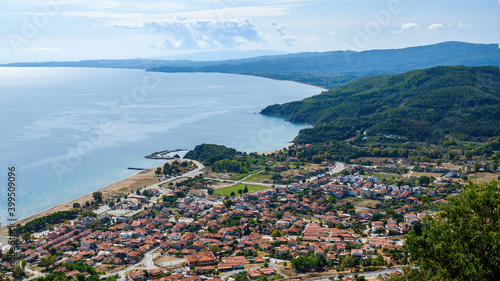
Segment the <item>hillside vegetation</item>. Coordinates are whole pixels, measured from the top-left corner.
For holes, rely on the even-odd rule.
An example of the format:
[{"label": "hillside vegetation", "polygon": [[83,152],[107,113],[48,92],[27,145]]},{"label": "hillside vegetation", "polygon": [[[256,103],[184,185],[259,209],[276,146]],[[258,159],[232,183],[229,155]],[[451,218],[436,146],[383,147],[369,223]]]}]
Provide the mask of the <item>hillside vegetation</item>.
[{"label": "hillside vegetation", "polygon": [[206,165],[211,165],[218,161],[225,160],[233,160],[237,154],[242,154],[234,149],[226,147],[227,146],[212,144],[200,144],[202,145],[197,145],[194,149],[189,151],[184,157],[185,158],[199,161]]},{"label": "hillside vegetation", "polygon": [[442,66],[434,68],[415,70],[402,74],[390,76],[380,76],[370,77],[341,86],[303,100],[279,105],[273,105],[262,110],[262,114],[284,117],[293,122],[314,124],[315,128],[302,130],[296,139],[295,143],[307,143],[331,140],[343,140],[356,136],[358,131],[366,132],[370,135],[394,135],[406,137],[410,140],[437,142],[442,141],[446,137],[452,137],[458,140],[483,140],[500,135],[500,75],[498,66],[473,67],[457,66]]},{"label": "hillside vegetation", "polygon": [[455,65],[475,66],[498,65],[499,61],[497,44],[476,44],[461,42],[444,42],[439,44],[398,49],[361,51],[363,52],[347,51],[316,52],[271,56],[266,56],[248,59],[222,61],[218,62],[190,62],[183,65],[176,63],[166,62],[163,66],[156,68],[150,68],[151,71],[172,72],[211,72],[245,74],[283,80],[290,80],[330,88],[371,75],[384,74],[397,74],[416,69],[427,68],[442,65],[446,66]]},{"label": "hillside vegetation", "polygon": [[345,51],[313,52],[297,53],[293,54],[260,56],[251,58],[211,61],[170,60],[152,59],[100,60],[88,60],[72,62],[28,62],[4,64],[0,66],[17,67],[95,67],[145,69],[149,71],[170,72],[212,72],[251,75],[275,79],[294,81],[324,87],[329,89],[353,81],[373,75],[401,73],[415,69],[427,68],[440,65],[446,66],[455,65],[475,66],[498,65],[499,61],[499,53],[498,44],[478,44],[452,41],[429,45],[398,49],[372,50],[358,52],[349,50]]}]

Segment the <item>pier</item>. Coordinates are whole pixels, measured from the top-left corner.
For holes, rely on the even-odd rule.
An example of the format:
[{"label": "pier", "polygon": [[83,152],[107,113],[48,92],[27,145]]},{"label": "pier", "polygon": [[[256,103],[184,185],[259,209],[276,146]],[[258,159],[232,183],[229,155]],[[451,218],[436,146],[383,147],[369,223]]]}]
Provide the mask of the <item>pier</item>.
[{"label": "pier", "polygon": [[145,157],[145,158],[152,159],[157,159],[168,160],[175,159],[177,158],[168,155],[168,154],[176,152],[185,151],[189,151],[189,149],[178,149],[174,150],[168,150],[157,152],[155,152],[146,156]]}]

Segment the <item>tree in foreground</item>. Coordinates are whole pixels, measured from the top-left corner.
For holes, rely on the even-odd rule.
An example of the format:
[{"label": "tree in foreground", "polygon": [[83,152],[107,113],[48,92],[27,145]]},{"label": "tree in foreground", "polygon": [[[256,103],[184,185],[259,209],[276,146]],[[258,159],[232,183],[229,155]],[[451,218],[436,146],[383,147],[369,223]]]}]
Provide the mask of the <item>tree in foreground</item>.
[{"label": "tree in foreground", "polygon": [[97,192],[93,192],[92,196],[94,200],[98,202],[98,203],[102,202],[102,192],[96,191]]},{"label": "tree in foreground", "polygon": [[464,186],[463,194],[449,199],[449,204],[441,206],[438,213],[423,220],[420,236],[413,230],[409,232],[405,246],[405,251],[409,256],[410,260],[420,267],[416,270],[412,270],[405,278],[410,280],[500,280],[500,184],[497,180],[482,184],[470,182]]}]

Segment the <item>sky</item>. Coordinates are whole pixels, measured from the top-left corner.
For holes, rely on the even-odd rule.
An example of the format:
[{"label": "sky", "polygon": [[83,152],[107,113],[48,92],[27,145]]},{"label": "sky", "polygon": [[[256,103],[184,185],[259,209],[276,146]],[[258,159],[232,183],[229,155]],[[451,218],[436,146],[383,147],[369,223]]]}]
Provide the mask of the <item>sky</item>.
[{"label": "sky", "polygon": [[389,49],[432,44],[445,41],[460,41],[476,43],[498,43],[500,0],[252,0],[224,0],[220,1],[206,0],[159,1],[153,0],[0,0],[0,63],[38,61],[72,61],[90,59],[123,59],[171,56],[203,52],[235,50],[277,50],[291,53],[304,52],[319,52],[339,50],[352,50]]}]

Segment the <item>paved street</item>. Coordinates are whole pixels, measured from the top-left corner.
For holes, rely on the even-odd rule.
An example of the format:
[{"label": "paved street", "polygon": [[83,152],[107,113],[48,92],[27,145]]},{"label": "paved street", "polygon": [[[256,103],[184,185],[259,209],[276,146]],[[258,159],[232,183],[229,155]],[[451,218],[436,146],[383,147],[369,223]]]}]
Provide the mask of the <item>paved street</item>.
[{"label": "paved street", "polygon": [[[403,271],[403,267],[395,267],[391,268],[378,271],[370,272],[363,272],[355,273],[359,276],[363,276],[367,278],[375,278],[379,276],[380,275],[389,274],[394,271],[398,271],[402,272]],[[332,280],[329,278],[333,277],[335,278],[340,274],[335,274],[330,276],[314,279],[309,280],[312,281],[327,281]],[[354,278],[354,273],[350,274],[344,274],[345,277],[349,277]]]}]

